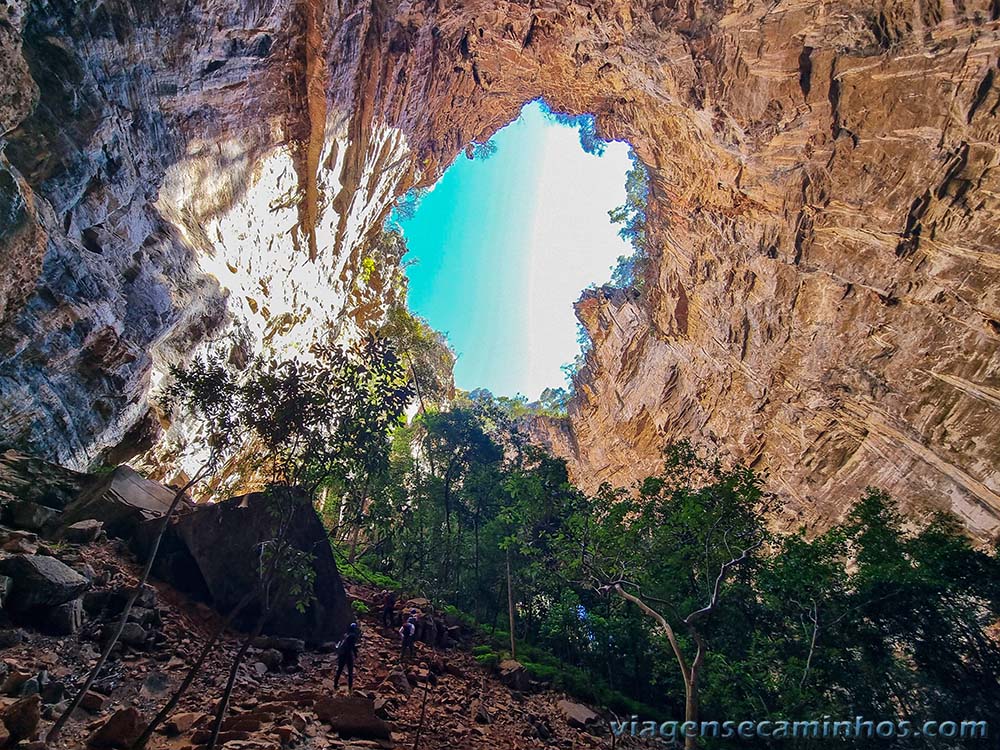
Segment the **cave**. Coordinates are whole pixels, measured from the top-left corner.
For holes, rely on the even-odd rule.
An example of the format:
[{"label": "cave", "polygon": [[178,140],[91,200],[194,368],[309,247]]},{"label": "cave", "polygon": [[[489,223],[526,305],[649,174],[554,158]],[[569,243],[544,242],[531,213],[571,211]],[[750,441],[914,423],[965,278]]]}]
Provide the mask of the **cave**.
[{"label": "cave", "polygon": [[[715,614],[720,591],[737,602],[721,627],[757,637],[765,597],[742,579],[742,564],[769,544],[798,552],[854,524],[892,528],[900,559],[974,561],[957,578],[891,580],[928,584],[857,625],[890,622],[881,653],[926,689],[924,706],[1000,709],[997,589],[954,597],[949,586],[986,587],[1000,579],[993,552],[1000,532],[1000,91],[1000,24],[996,0],[876,0],[868,3],[570,0],[480,2],[269,0],[10,0],[0,5],[0,491],[3,507],[35,480],[10,483],[4,471],[25,457],[96,475],[125,462],[151,480],[189,488],[200,470],[182,455],[202,426],[169,413],[157,396],[181,369],[206,354],[226,362],[225,373],[247,374],[258,354],[295,355],[322,341],[365,346],[406,301],[397,282],[404,254],[386,231],[402,201],[434,185],[456,158],[476,155],[532,101],[588,123],[590,138],[629,144],[646,178],[641,279],[584,289],[572,307],[588,341],[561,413],[537,412],[516,422],[536,453],[546,505],[527,542],[495,531],[489,580],[480,580],[480,510],[454,520],[475,542],[475,627],[491,621],[491,647],[475,654],[469,622],[419,592],[376,630],[374,612],[395,582],[354,559],[380,562],[378,544],[316,528],[335,590],[337,627],[357,617],[388,655],[420,607],[421,662],[379,675],[378,690],[395,681],[394,694],[464,682],[448,703],[432,697],[433,748],[498,731],[496,704],[518,713],[518,734],[543,747],[555,731],[537,709],[566,714],[554,726],[566,747],[598,714],[564,699],[517,709],[541,685],[591,690],[605,674],[513,659],[538,611],[556,609],[556,594],[514,600],[532,552],[550,541],[556,500],[600,497],[605,509],[641,500],[613,531],[660,510],[662,482],[641,483],[665,467],[664,447],[717,457],[712,469],[767,505],[766,522],[727,553],[716,577],[662,576],[709,591],[709,604],[675,623],[682,641],[625,576],[604,578],[564,610],[586,644],[597,644],[598,617],[655,615],[605,644],[634,649],[625,675],[676,716],[697,717],[697,672],[705,652],[701,618]],[[77,596],[100,577],[72,544],[4,527],[0,562],[25,610],[76,633],[82,616]],[[768,612],[790,617],[787,652],[767,652],[794,690],[817,680],[814,656],[845,694],[887,672],[873,648],[857,673],[839,671],[820,630],[882,600],[877,597],[826,621],[816,601],[804,609],[774,577]],[[301,708],[331,726],[358,710],[373,738],[391,736],[368,696],[329,696],[329,662],[271,653],[283,687],[266,705],[286,714]],[[347,502],[288,483],[310,517],[345,519]],[[453,540],[452,462],[470,454],[442,452],[444,510],[428,528]],[[234,460],[207,490],[252,493],[263,487]],[[743,679],[713,664],[704,692],[715,711]],[[160,602],[173,624],[212,618],[175,593]],[[436,559],[456,581],[474,566],[459,547]],[[106,546],[97,558],[121,579],[144,581]],[[438,351],[439,391],[455,396],[451,355]],[[237,554],[255,576],[263,569],[265,541]],[[888,713],[910,700],[902,682],[879,693]],[[312,632],[309,639],[342,657],[343,633]],[[42,648],[0,623],[21,660]],[[655,571],[672,548],[633,545]],[[468,652],[448,668],[436,650],[464,641]],[[274,669],[260,661],[242,684],[265,685]],[[182,554],[176,565],[207,600],[204,584]],[[205,720],[191,718],[181,733],[209,742]],[[423,731],[424,715],[413,699],[400,709]],[[31,676],[14,665],[4,684],[19,689]],[[483,474],[481,496],[513,486]],[[60,586],[27,585],[55,569],[65,578]],[[274,727],[284,746],[299,739],[299,726]],[[475,448],[499,463],[506,453],[485,439]],[[53,529],[59,509],[50,508],[33,526]],[[669,677],[645,675],[665,653]],[[467,728],[454,729],[458,707],[472,709]],[[60,555],[97,577],[61,570]],[[837,568],[855,585],[867,568]],[[879,509],[888,496],[898,503],[899,518]],[[556,576],[536,561],[533,582]],[[906,620],[907,652],[892,629]],[[373,507],[364,484],[359,519]],[[599,666],[612,682],[610,647]],[[206,518],[221,505],[191,503]],[[213,569],[225,580],[227,560],[213,559]],[[229,694],[218,704],[217,735]],[[339,582],[350,578],[352,605]],[[158,647],[143,629],[142,648]]]},{"label": "cave", "polygon": [[9,5],[2,35],[5,72],[2,99],[4,204],[13,207],[2,238],[9,271],[1,284],[3,439],[74,468],[85,468],[148,416],[148,392],[169,365],[204,347],[231,347],[234,357],[261,345],[308,339],[327,325],[348,337],[365,329],[378,308],[355,292],[361,261],[395,201],[413,187],[428,186],[469,144],[485,142],[529,101],[542,96],[561,112],[594,114],[601,138],[628,141],[650,171],[651,285],[640,299],[592,293],[577,306],[595,345],[567,424],[537,426],[586,486],[605,480],[626,483],[656,464],[664,440],[689,437],[771,473],[787,527],[827,524],[838,517],[837,497],[875,483],[900,496],[916,516],[949,507],[979,536],[991,536],[998,526],[996,288],[994,28],[987,3],[951,4],[928,16],[912,5],[856,8],[842,17],[803,7],[595,3],[468,5],[443,10],[423,3],[330,6],[314,3],[240,3],[224,13],[211,3],[156,3],[142,7],[119,3]]}]

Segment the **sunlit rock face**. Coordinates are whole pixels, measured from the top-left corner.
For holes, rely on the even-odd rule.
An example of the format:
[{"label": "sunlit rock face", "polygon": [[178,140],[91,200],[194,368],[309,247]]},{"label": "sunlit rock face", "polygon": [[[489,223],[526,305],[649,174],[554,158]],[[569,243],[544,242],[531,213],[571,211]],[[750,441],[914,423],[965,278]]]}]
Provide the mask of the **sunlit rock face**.
[{"label": "sunlit rock face", "polygon": [[343,337],[378,321],[378,301],[357,281],[358,269],[393,198],[413,184],[428,184],[469,142],[485,140],[531,99],[544,94],[556,109],[595,113],[604,136],[630,141],[652,172],[651,275],[641,293],[605,290],[586,294],[577,311],[595,341],[566,425],[537,424],[536,433],[569,458],[577,482],[627,482],[656,468],[663,443],[683,436],[766,470],[784,505],[783,524],[828,525],[868,483],[890,489],[916,515],[951,507],[980,537],[996,533],[1000,516],[998,343],[1000,332],[997,239],[997,7],[989,2],[803,3],[496,3],[155,2],[37,2],[0,29],[3,58],[0,110],[6,141],[0,172],[0,205],[21,217],[0,238],[18,270],[1,280],[0,397],[4,437],[77,467],[157,426],[147,415],[149,389],[166,367],[206,345],[231,354],[235,367],[260,348],[295,349],[327,331]]},{"label": "sunlit rock face", "polygon": [[[0,237],[11,272],[0,279],[0,312],[4,312],[0,352],[0,409],[6,416],[0,436],[71,467],[82,468],[103,454],[118,459],[143,448],[161,432],[161,415],[150,411],[149,396],[169,367],[208,347],[241,368],[259,351],[302,352],[319,336],[349,338],[373,318],[369,291],[354,278],[369,231],[377,231],[405,173],[406,138],[398,129],[368,119],[361,139],[354,106],[357,58],[344,60],[344,81],[325,73],[326,56],[354,45],[350,29],[340,23],[317,42],[318,21],[304,4],[230,3],[34,3],[29,12],[13,14],[9,37],[20,33],[19,45],[3,37],[5,66],[16,79],[3,92],[4,157],[0,162]],[[156,447],[160,459],[185,443],[190,425],[173,425]]]}]

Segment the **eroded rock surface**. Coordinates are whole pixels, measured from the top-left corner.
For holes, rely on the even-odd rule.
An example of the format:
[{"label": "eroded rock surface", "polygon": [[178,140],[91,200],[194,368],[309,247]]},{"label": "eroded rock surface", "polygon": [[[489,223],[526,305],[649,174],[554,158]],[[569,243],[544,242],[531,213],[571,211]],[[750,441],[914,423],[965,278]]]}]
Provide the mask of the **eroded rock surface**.
[{"label": "eroded rock surface", "polygon": [[[168,365],[210,345],[240,366],[255,348],[299,346],[325,331],[346,336],[377,321],[389,287],[380,273],[365,283],[358,272],[393,198],[412,185],[429,183],[469,142],[485,140],[533,97],[544,95],[556,109],[595,113],[604,136],[629,140],[652,172],[651,269],[641,294],[597,291],[582,298],[577,311],[595,341],[567,426],[537,426],[570,460],[579,483],[627,482],[655,468],[664,441],[688,436],[769,471],[789,524],[827,524],[868,484],[882,485],[918,514],[948,506],[978,535],[996,534],[1000,517],[998,344],[1000,329],[997,241],[998,11],[992,2],[687,3],[603,2],[334,4],[308,0],[265,3],[163,0],[132,6],[39,2],[24,12],[16,2],[0,32],[2,56],[0,211],[14,218],[0,227],[9,273],[0,282],[0,407],[7,415],[1,436],[78,469],[105,451],[136,452],[161,428],[147,395]],[[158,461],[184,439],[182,425],[168,426]]]}]

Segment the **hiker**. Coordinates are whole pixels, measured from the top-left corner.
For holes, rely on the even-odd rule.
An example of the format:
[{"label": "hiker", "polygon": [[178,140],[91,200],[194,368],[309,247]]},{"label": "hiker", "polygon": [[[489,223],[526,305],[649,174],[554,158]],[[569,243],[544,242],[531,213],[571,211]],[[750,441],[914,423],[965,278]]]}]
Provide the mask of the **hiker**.
[{"label": "hiker", "polygon": [[340,677],[346,665],[347,671],[347,681],[349,693],[353,691],[354,666],[358,651],[358,643],[361,636],[356,622],[351,622],[347,632],[337,646],[337,668],[334,683],[334,690],[338,689]]},{"label": "hiker", "polygon": [[411,656],[415,656],[415,650],[414,646],[416,631],[416,623],[414,618],[410,617],[399,629],[399,633],[402,639],[401,659],[405,659],[408,651]]},{"label": "hiker", "polygon": [[396,592],[383,590],[382,624],[385,627],[393,627],[395,620]]}]

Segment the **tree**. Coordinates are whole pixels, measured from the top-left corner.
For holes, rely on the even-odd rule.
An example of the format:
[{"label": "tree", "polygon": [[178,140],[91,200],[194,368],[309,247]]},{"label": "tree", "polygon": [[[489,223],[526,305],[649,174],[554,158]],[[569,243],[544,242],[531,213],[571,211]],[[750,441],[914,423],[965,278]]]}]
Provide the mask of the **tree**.
[{"label": "tree", "polygon": [[447,402],[454,396],[454,386],[452,373],[455,362],[455,355],[444,336],[432,328],[424,319],[412,314],[403,303],[390,308],[385,322],[378,332],[379,337],[391,343],[406,365],[422,410]]},{"label": "tree", "polygon": [[626,174],[625,190],[626,194],[625,203],[609,211],[609,217],[612,223],[622,225],[618,232],[620,236],[631,243],[633,250],[632,254],[620,256],[612,270],[611,281],[612,285],[623,288],[635,288],[641,290],[648,261],[648,239],[646,230],[647,222],[646,216],[649,198],[649,172],[633,150],[629,154],[633,166]]},{"label": "tree", "polygon": [[565,461],[551,457],[534,446],[525,446],[520,452],[516,464],[509,469],[504,486],[506,497],[499,516],[506,525],[506,535],[501,542],[501,548],[505,551],[507,587],[510,600],[509,623],[511,634],[511,649],[513,655],[515,624],[512,592],[514,580],[512,562],[516,552],[520,576],[533,584],[532,598],[551,598],[551,593],[541,581],[552,578],[552,569],[546,565],[546,561],[554,558],[557,545],[562,541],[561,527],[564,519],[579,510],[582,497],[569,483]]},{"label": "tree", "polygon": [[546,118],[561,125],[572,127],[578,130],[581,148],[587,153],[597,156],[603,156],[608,142],[598,135],[596,118],[591,114],[584,114],[574,115],[563,112],[557,112],[551,109],[547,103],[540,101],[541,109]]},{"label": "tree", "polygon": [[492,139],[482,142],[475,142],[469,145],[466,150],[466,154],[467,158],[480,161],[484,161],[492,157],[497,151],[497,143]]},{"label": "tree", "polygon": [[[768,537],[761,517],[765,499],[760,480],[753,472],[740,466],[726,471],[719,464],[700,460],[688,444],[677,444],[668,450],[663,473],[642,482],[634,495],[604,487],[599,494],[599,506],[608,509],[592,519],[581,569],[599,592],[620,596],[653,620],[668,641],[685,686],[685,722],[698,722],[701,680],[709,647],[707,628],[725,597],[733,593],[735,578],[753,565]],[[685,736],[685,748],[695,748],[696,736]]]},{"label": "tree", "polygon": [[[772,537],[765,529],[771,498],[762,491],[762,478],[750,469],[699,458],[687,444],[674,445],[667,453],[663,471],[628,490],[604,486],[593,498],[582,495],[568,480],[565,464],[519,438],[513,415],[526,404],[478,390],[443,413],[432,412],[397,430],[391,460],[388,499],[380,509],[378,554],[366,559],[410,588],[472,613],[494,631],[496,641],[483,663],[500,657],[492,649],[515,652],[533,677],[623,713],[710,723],[745,715],[780,722],[859,716],[894,718],[991,715],[1000,712],[1000,647],[990,633],[1000,615],[1000,565],[994,552],[974,549],[954,519],[941,515],[919,530],[909,530],[886,494],[872,490],[854,504],[843,523],[821,534]],[[698,741],[708,748],[728,748],[726,739],[707,736]],[[444,502],[444,478],[453,459],[449,503]],[[743,739],[749,748],[770,748],[770,739]],[[913,747],[931,747],[929,739],[910,738]],[[474,575],[463,573],[463,562],[471,560]],[[505,618],[510,633],[497,632]],[[497,449],[480,450],[485,439]]]},{"label": "tree", "polygon": [[[230,431],[245,436],[251,449],[243,458],[245,467],[266,486],[264,498],[274,531],[261,547],[256,591],[244,598],[226,618],[225,626],[247,607],[255,606],[258,620],[235,657],[221,702],[218,707],[210,747],[216,742],[237,672],[253,637],[259,633],[276,607],[289,605],[305,608],[312,595],[314,573],[309,555],[290,544],[288,533],[299,509],[312,503],[321,487],[353,476],[352,472],[376,470],[384,460],[390,430],[397,424],[412,395],[400,362],[389,344],[371,337],[349,349],[318,345],[311,348],[312,360],[258,360],[248,370],[246,381],[234,388],[228,411]],[[174,695],[143,732],[135,747],[142,747],[187,689],[221,636],[222,627],[211,637]],[[192,372],[177,371],[178,381],[188,389],[202,381]]]},{"label": "tree", "polygon": [[429,191],[427,187],[416,187],[406,192],[402,197],[398,199],[394,205],[388,221],[389,228],[398,230],[402,222],[410,220],[414,218],[419,207],[420,203]]},{"label": "tree", "polygon": [[1000,609],[1000,563],[995,556],[973,548],[955,519],[940,514],[919,531],[909,533],[888,495],[872,489],[850,511],[845,522],[809,541],[801,533],[784,538],[775,554],[762,569],[758,576],[763,618],[772,624],[769,639],[779,638],[783,668],[770,686],[774,703],[815,713],[852,712],[893,716],[901,712],[913,716],[976,716],[983,711],[1000,713],[1000,687],[995,676],[1000,668],[1000,647],[988,634]]}]

